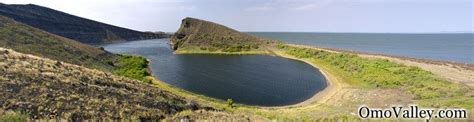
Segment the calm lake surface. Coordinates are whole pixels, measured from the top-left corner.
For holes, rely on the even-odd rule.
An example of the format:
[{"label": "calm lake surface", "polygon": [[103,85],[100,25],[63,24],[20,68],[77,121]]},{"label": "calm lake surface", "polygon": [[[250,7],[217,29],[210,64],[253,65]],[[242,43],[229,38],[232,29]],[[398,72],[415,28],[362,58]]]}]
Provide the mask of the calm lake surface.
[{"label": "calm lake surface", "polygon": [[449,61],[461,63],[474,63],[474,34],[470,33],[448,34],[449,33],[437,34],[393,34],[371,33],[325,33],[277,32],[249,32],[249,34],[260,37],[269,38],[284,41],[289,43],[315,46],[320,47],[336,48],[340,49],[374,53],[419,58]]},{"label": "calm lake surface", "polygon": [[192,92],[224,100],[233,98],[234,102],[252,105],[271,106],[288,105],[298,103],[308,99],[327,86],[326,80],[319,70],[306,63],[299,61],[276,57],[259,55],[175,55],[167,43],[169,39],[157,39],[153,40],[147,40],[101,45],[107,50],[114,53],[120,53],[141,55],[151,60],[153,74],[161,80],[167,83]]}]

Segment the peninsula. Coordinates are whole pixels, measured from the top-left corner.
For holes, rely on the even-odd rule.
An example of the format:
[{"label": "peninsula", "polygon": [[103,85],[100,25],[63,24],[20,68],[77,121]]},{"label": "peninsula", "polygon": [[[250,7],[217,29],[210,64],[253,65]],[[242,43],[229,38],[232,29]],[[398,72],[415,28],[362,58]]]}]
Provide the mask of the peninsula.
[{"label": "peninsula", "polygon": [[[469,110],[473,110],[472,106],[474,102],[472,84],[474,79],[472,75],[474,72],[471,67],[447,62],[435,63],[391,56],[375,55],[339,50],[290,44],[250,36],[246,34],[212,22],[191,18],[184,18],[179,30],[173,35],[170,41],[172,48],[175,49],[177,54],[256,54],[271,55],[303,61],[323,71],[330,85],[323,91],[318,93],[312,98],[302,103],[283,107],[259,107],[242,105],[234,110],[240,113],[249,113],[258,114],[270,118],[300,118],[313,119],[329,115],[346,118],[351,118],[351,113],[362,103],[375,107],[386,107],[391,104],[418,104],[427,107],[443,108],[444,107],[461,107]],[[258,48],[241,49],[231,50],[237,47],[245,47],[243,45],[258,46]],[[448,73],[439,71],[453,71]],[[451,75],[458,76],[453,78]]]}]

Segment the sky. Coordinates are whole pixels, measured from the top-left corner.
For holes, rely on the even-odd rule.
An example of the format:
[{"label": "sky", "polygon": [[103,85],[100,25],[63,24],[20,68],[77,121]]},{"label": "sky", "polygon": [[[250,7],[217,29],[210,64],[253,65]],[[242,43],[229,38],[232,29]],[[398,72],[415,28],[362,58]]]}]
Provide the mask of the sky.
[{"label": "sky", "polygon": [[366,32],[389,33],[416,33],[439,32],[474,32],[473,11],[473,0],[0,0],[0,2],[8,4],[26,4],[31,3],[47,7],[86,18],[110,24],[141,31],[158,31],[173,32],[178,29],[182,19],[186,17],[192,17],[211,21],[222,24],[241,31],[292,32]]}]

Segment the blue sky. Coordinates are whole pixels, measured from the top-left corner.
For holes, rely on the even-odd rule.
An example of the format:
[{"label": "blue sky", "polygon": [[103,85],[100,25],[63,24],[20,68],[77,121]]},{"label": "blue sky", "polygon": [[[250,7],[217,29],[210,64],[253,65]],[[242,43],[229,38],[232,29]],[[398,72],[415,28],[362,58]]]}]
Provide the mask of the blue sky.
[{"label": "blue sky", "polygon": [[412,33],[435,32],[474,32],[473,21],[473,0],[231,0],[154,0],[42,0],[2,0],[1,2],[9,4],[17,3],[21,4],[30,3],[41,5],[83,17],[123,27],[144,31],[163,31],[172,32],[177,30],[182,18],[187,17],[193,17],[216,22],[236,29],[242,31],[272,31],[295,32],[390,32],[395,33],[399,32]]}]

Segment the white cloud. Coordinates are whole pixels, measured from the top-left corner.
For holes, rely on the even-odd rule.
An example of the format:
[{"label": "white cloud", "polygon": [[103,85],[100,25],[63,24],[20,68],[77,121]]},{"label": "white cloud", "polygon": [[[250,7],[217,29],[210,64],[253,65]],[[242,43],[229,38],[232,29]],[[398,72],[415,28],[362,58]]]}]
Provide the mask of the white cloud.
[{"label": "white cloud", "polygon": [[307,4],[305,5],[297,6],[292,9],[299,10],[310,10],[315,8],[317,6],[314,4]]},{"label": "white cloud", "polygon": [[281,10],[312,10],[326,6],[336,0],[319,0],[315,1],[311,0],[276,0],[274,1],[269,1],[265,3],[261,4],[257,4],[257,5],[246,8],[245,11],[252,11],[250,12],[257,11],[262,11]]},{"label": "white cloud", "polygon": [[250,7],[243,10],[251,12],[262,11],[268,11],[273,10],[276,8],[269,6],[253,6],[255,7]]}]

